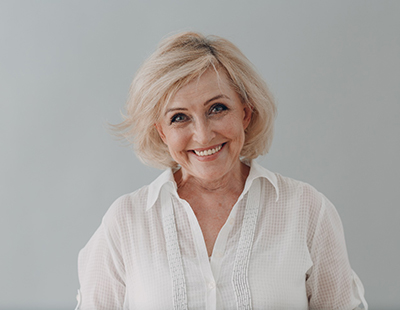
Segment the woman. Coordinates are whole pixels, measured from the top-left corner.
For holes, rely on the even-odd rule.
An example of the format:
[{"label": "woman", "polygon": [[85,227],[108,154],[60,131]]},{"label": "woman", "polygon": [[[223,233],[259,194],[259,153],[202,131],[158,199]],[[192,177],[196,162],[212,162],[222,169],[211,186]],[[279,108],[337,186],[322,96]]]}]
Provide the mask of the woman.
[{"label": "woman", "polygon": [[117,128],[135,145],[138,156],[146,163],[168,169],[149,185],[116,200],[104,217],[101,225],[79,255],[79,276],[81,285],[78,309],[331,309],[345,309],[368,308],[363,296],[363,286],[349,265],[341,222],[333,205],[311,186],[273,173],[259,166],[253,159],[267,152],[272,140],[275,106],[265,84],[244,55],[230,42],[218,37],[205,37],[196,33],[186,32],[165,39],[138,72],[132,84],[125,121]]}]

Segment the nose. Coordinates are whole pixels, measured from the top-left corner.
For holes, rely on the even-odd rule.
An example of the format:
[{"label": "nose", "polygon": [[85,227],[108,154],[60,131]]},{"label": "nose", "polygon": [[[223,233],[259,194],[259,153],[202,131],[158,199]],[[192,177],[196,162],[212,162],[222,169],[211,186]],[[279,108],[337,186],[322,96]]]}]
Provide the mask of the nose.
[{"label": "nose", "polygon": [[193,140],[200,144],[201,145],[208,146],[215,136],[215,134],[212,128],[212,124],[207,120],[206,119],[202,119],[197,121],[194,127],[193,138]]}]

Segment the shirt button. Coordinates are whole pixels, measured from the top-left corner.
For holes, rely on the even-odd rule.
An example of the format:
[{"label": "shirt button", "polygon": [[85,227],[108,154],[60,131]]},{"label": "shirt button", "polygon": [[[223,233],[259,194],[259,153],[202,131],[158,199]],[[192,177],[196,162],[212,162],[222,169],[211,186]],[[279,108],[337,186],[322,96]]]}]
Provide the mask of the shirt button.
[{"label": "shirt button", "polygon": [[214,281],[210,281],[208,284],[208,288],[211,290],[215,288],[215,286],[216,286]]},{"label": "shirt button", "polygon": [[76,309],[79,309],[79,307],[81,304],[81,293],[79,289],[77,292],[77,294],[76,298],[78,303],[76,307]]}]

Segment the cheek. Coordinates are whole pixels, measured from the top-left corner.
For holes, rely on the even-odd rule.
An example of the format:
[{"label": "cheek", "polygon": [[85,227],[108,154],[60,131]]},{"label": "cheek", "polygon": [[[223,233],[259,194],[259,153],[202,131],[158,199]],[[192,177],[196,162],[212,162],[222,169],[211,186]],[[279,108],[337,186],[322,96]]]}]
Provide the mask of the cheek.
[{"label": "cheek", "polygon": [[174,153],[186,150],[189,138],[187,132],[186,134],[184,130],[174,130],[168,134],[167,138],[167,142],[170,153]]},{"label": "cheek", "polygon": [[235,141],[239,139],[239,141],[244,139],[244,130],[243,125],[240,119],[235,118],[231,118],[231,119],[224,123],[221,127],[221,131],[224,132],[224,135],[230,138]]}]

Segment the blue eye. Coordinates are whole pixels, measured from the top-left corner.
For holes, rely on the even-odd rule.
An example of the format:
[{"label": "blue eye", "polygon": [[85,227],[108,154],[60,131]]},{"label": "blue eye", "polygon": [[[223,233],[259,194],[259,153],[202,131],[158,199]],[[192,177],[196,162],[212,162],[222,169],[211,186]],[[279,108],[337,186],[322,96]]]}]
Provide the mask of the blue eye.
[{"label": "blue eye", "polygon": [[216,104],[211,107],[210,112],[212,114],[217,114],[228,109],[225,105],[221,104]]},{"label": "blue eye", "polygon": [[179,113],[174,115],[171,117],[171,122],[170,122],[171,124],[175,122],[183,122],[187,119],[186,115],[182,114],[183,113]]}]

